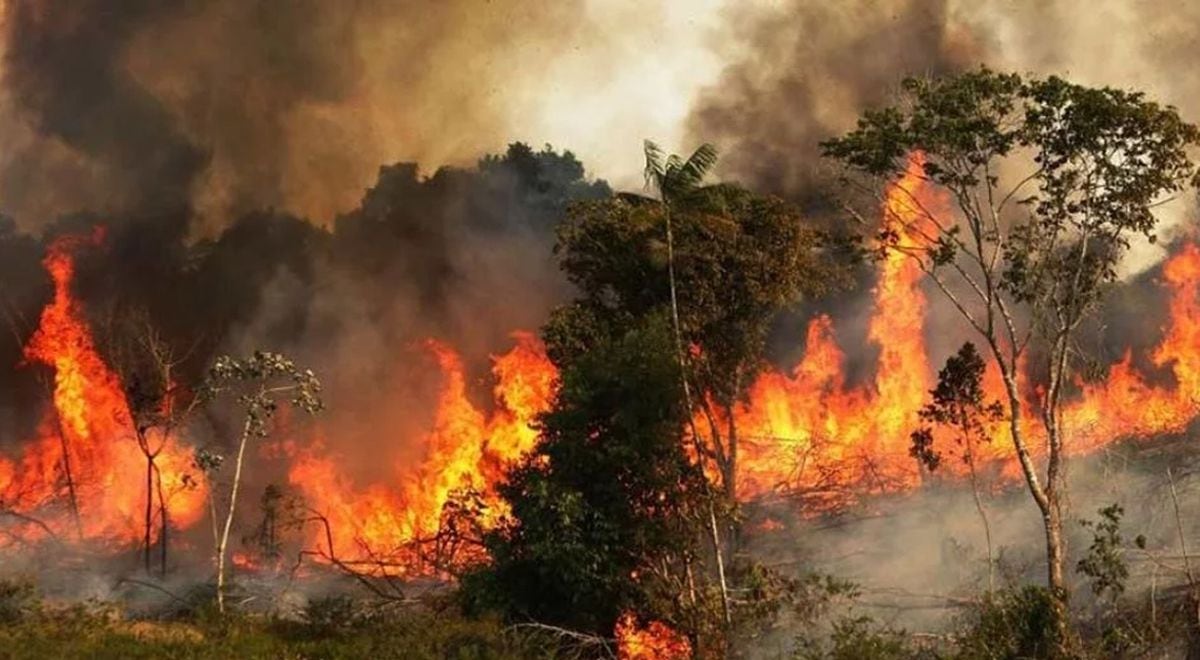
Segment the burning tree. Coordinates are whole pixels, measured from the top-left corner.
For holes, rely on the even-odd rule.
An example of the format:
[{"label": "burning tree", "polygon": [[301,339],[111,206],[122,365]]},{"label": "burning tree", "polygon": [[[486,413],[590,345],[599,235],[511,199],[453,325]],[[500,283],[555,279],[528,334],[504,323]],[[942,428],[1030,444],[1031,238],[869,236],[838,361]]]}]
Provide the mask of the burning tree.
[{"label": "burning tree", "polygon": [[[146,461],[143,553],[146,572],[151,570],[154,520],[157,516],[160,574],[166,575],[170,524],[169,503],[171,495],[164,486],[162,470],[158,460],[179,428],[183,426],[199,402],[195,394],[177,382],[176,371],[182,362],[145,315],[139,315],[135,324],[139,328],[124,335],[134,344],[123,357],[117,359],[118,368],[124,367],[121,379],[129,406],[135,441]],[[198,488],[198,483],[186,474],[181,487]]]},{"label": "burning tree", "polygon": [[[1079,325],[1099,303],[1106,286],[1117,279],[1119,262],[1135,236],[1154,239],[1154,208],[1196,181],[1197,172],[1186,150],[1200,142],[1200,131],[1180,118],[1174,108],[1160,106],[1136,92],[1082,87],[1056,77],[1034,79],[982,69],[954,77],[905,80],[897,105],[864,113],[855,130],[822,144],[825,154],[862,178],[895,182],[906,173],[948,192],[954,210],[934,208],[910,192],[907,212],[900,231],[887,222],[877,238],[880,252],[901,252],[915,261],[985,344],[1003,379],[1010,434],[1028,488],[1043,517],[1049,586],[1054,597],[1059,650],[1067,644],[1062,517],[1064,440],[1059,417],[1078,357],[1074,340]],[[1017,375],[1020,364],[1036,365],[1041,382],[1035,402],[1027,402]],[[1038,433],[1028,422],[1033,416],[1039,421],[1045,448],[1031,445]],[[881,186],[855,178],[865,190],[880,191]],[[861,221],[863,217],[849,204],[846,208]],[[1034,458],[1044,456],[1044,469]]]},{"label": "burning tree", "polygon": [[[227,394],[234,394],[244,413],[224,520],[218,534],[215,496],[211,499],[217,572],[217,599],[219,611],[224,612],[225,581],[225,564],[229,537],[232,527],[242,475],[246,446],[251,438],[262,438],[268,435],[271,422],[282,400],[303,411],[311,414],[321,410],[320,383],[312,371],[299,369],[291,360],[274,353],[258,352],[243,360],[221,355],[210,369],[201,395],[206,402]],[[205,452],[197,455],[197,465],[211,476],[222,462],[220,456]]]}]

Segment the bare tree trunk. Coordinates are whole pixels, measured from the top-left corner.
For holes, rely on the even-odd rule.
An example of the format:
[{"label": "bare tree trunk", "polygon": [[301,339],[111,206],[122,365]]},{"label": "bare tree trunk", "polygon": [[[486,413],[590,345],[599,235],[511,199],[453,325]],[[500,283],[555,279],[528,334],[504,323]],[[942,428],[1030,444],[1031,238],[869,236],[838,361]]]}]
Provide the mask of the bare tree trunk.
[{"label": "bare tree trunk", "polygon": [[738,439],[736,425],[734,418],[734,407],[732,404],[726,407],[727,420],[726,469],[726,493],[731,502],[736,501],[736,483],[738,448]]},{"label": "bare tree trunk", "polygon": [[155,464],[155,474],[159,505],[160,531],[160,574],[165,577],[167,570],[169,521],[168,516],[168,511],[162,485],[162,477],[161,472]]},{"label": "bare tree trunk", "polygon": [[153,504],[153,460],[147,451],[146,457],[147,461],[146,465],[145,488],[144,527],[144,567],[147,574],[151,571]]},{"label": "bare tree trunk", "polygon": [[968,464],[975,506],[980,517],[984,531],[988,566],[988,594],[995,592],[995,563],[990,523],[982,499],[975,462],[975,455],[973,442],[968,436],[966,440],[968,449]]},{"label": "bare tree trunk", "polygon": [[220,613],[225,613],[225,558],[234,516],[244,458],[245,449],[251,432],[251,418],[248,413],[240,439],[229,503],[222,532],[217,547],[217,593],[218,609]]},{"label": "bare tree trunk", "polygon": [[713,505],[710,500],[709,505],[709,513],[713,546],[717,567],[722,599],[722,609],[723,615],[726,625],[732,624],[731,616],[723,555],[721,548],[717,522]]},{"label": "bare tree trunk", "polygon": [[1065,655],[1068,639],[1067,614],[1067,593],[1064,576],[1064,549],[1061,514],[1055,480],[1057,476],[1056,464],[1058,457],[1056,430],[1052,423],[1048,429],[1051,468],[1045,487],[1041,484],[1036,467],[1028,450],[1021,428],[1022,405],[1014,371],[1016,360],[1011,364],[1006,364],[999,348],[989,336],[1000,367],[1008,396],[1010,412],[1010,429],[1020,465],[1030,492],[1042,515],[1046,546],[1047,568],[1047,583],[1054,604],[1052,624],[1057,638],[1056,652],[1060,655]]},{"label": "bare tree trunk", "polygon": [[[704,454],[693,417],[693,404],[686,366],[687,363],[679,317],[674,263],[672,213],[669,205],[666,205],[666,217],[667,257],[671,310],[678,362],[685,401],[687,418],[697,447],[697,459],[703,467]],[[726,625],[731,625],[731,615],[723,554],[714,505],[709,497],[709,513],[712,545],[717,566],[723,614]],[[704,481],[707,489],[707,477]]]},{"label": "bare tree trunk", "polygon": [[1062,389],[1067,365],[1069,326],[1062,326],[1054,346],[1055,352],[1052,356],[1052,370],[1042,413],[1043,426],[1046,430],[1048,450],[1045,492],[1046,506],[1043,511],[1046,530],[1048,573],[1048,581],[1055,603],[1055,624],[1058,635],[1060,654],[1065,656],[1070,642],[1068,638],[1069,596],[1064,574],[1065,554],[1065,541],[1062,531],[1062,490],[1065,486],[1062,475],[1063,453],[1063,440],[1058,418]]},{"label": "bare tree trunk", "polygon": [[[1066,593],[1064,573],[1064,544],[1062,534],[1062,524],[1061,507],[1057,494],[1052,494],[1049,509],[1042,515],[1045,528],[1048,568],[1048,584],[1056,599],[1065,607],[1066,601]],[[1065,615],[1065,608],[1061,614]]]},{"label": "bare tree trunk", "polygon": [[75,481],[73,475],[72,466],[69,454],[69,447],[65,430],[61,418],[55,414],[60,442],[64,474],[68,490],[70,508],[76,529],[77,538],[82,540],[83,536],[81,519]]}]

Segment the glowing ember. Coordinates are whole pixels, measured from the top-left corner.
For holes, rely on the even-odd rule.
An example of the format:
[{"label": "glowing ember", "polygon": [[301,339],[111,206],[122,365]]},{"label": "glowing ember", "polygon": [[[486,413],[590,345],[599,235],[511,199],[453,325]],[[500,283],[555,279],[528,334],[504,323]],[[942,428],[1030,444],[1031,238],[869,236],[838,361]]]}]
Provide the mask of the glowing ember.
[{"label": "glowing ember", "polygon": [[654,620],[644,627],[639,626],[633,613],[625,613],[619,620],[614,632],[618,646],[618,657],[622,660],[673,660],[691,657],[691,646],[687,639],[666,625]]}]

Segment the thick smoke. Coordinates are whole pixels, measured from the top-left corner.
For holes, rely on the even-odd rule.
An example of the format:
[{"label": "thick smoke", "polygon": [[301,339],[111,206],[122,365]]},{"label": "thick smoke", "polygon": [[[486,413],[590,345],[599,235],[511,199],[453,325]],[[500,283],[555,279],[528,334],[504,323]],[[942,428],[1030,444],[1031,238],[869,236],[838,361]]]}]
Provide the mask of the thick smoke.
[{"label": "thick smoke", "polygon": [[[687,123],[693,141],[712,140],[726,150],[721,166],[725,175],[808,204],[817,213],[832,181],[819,155],[819,142],[848,130],[864,109],[889,102],[902,78],[913,75],[936,75],[981,66],[1040,75],[1061,75],[1082,84],[1137,89],[1162,102],[1177,105],[1186,120],[1200,121],[1200,85],[1191,71],[1192,54],[1200,37],[1200,8],[1167,2],[1128,3],[1117,0],[1089,4],[1086,10],[1074,2],[919,0],[858,1],[831,3],[791,0],[776,5],[741,7],[729,10],[730,28],[720,35],[727,65],[717,80],[700,94]],[[1139,272],[1165,255],[1161,248],[1137,244],[1126,264],[1127,272]],[[1159,210],[1168,234],[1183,223],[1194,207],[1191,198]]]},{"label": "thick smoke", "polygon": [[[39,2],[14,2],[8,6],[5,18],[4,86],[8,103],[47,141],[63,143],[82,163],[80,175],[94,177],[91,183],[109,193],[93,207],[99,210],[115,206],[134,211],[153,211],[185,207],[191,181],[202,166],[206,156],[179,133],[166,109],[136,82],[121,65],[120,57],[129,38],[140,26],[170,13],[168,4],[153,2],[122,3],[119,9],[103,1],[86,1],[55,10]],[[20,205],[24,186],[49,185],[66,198],[74,195],[65,191],[73,177],[50,181],[51,176],[68,174],[71,158],[47,145],[48,153],[18,152],[23,158],[6,158],[2,180],[5,197]],[[20,177],[22,168],[31,172]]]},{"label": "thick smoke", "polygon": [[468,166],[482,153],[500,151],[511,141],[566,143],[591,155],[591,165],[636,173],[641,138],[651,136],[673,140],[697,80],[714,72],[713,58],[697,46],[704,28],[691,17],[693,2],[648,6],[627,0],[601,5],[580,0],[542,4],[368,0],[355,2],[228,0],[133,2],[15,0],[2,6],[4,68],[0,94],[0,208],[24,227],[42,227],[60,213],[84,209],[114,213],[187,200],[195,212],[192,235],[211,236],[248,211],[275,206],[324,226],[356,205],[382,162],[414,161],[431,170],[446,164]]},{"label": "thick smoke", "polygon": [[379,164],[405,157],[427,163],[468,162],[483,150],[504,146],[509,121],[506,78],[536,65],[539,58],[564,46],[584,19],[580,2],[558,3],[535,12],[468,2],[280,2],[231,0],[110,3],[96,0],[51,5],[40,0],[17,0],[5,6],[3,134],[15,138],[0,164],[1,206],[25,225],[45,223],[48,214],[74,210],[133,211],[194,203],[211,230],[250,210],[266,206],[286,207],[325,223],[354,205]]},{"label": "thick smoke", "polygon": [[768,191],[812,203],[829,181],[823,174],[818,142],[851,128],[862,109],[886,101],[905,75],[946,73],[966,65],[977,55],[970,42],[948,29],[949,3],[902,0],[817,3],[798,0],[765,10],[753,7],[732,11],[731,53],[734,59],[715,83],[700,95],[688,123],[694,138],[712,141],[726,149],[720,165],[728,175]]}]

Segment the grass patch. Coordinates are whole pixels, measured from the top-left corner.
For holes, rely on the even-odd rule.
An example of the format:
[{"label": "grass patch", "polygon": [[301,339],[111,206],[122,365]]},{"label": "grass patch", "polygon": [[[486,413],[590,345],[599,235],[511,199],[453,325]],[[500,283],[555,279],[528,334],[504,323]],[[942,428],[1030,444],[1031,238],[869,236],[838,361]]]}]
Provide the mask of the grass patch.
[{"label": "grass patch", "polygon": [[224,617],[201,615],[191,620],[156,621],[144,620],[124,620],[104,612],[77,607],[55,611],[43,610],[0,624],[0,658],[171,658],[177,660],[188,658],[390,658],[476,660],[498,660],[554,657],[548,641],[507,629],[495,621],[466,620],[455,614],[412,612],[336,625],[279,620],[260,616],[235,615]]}]

